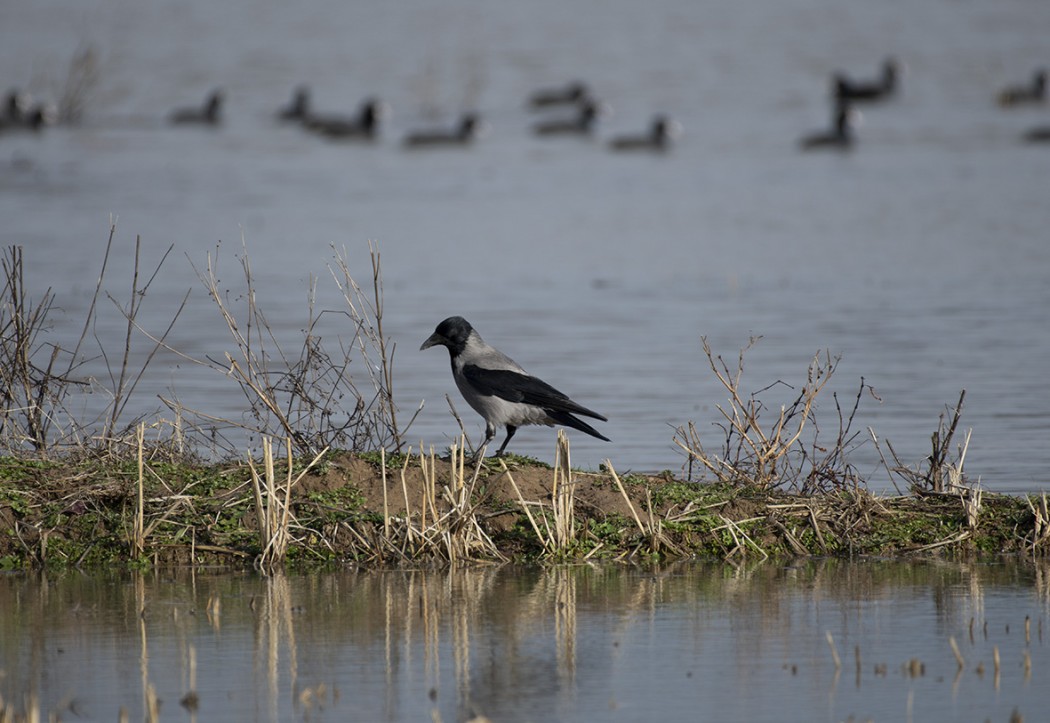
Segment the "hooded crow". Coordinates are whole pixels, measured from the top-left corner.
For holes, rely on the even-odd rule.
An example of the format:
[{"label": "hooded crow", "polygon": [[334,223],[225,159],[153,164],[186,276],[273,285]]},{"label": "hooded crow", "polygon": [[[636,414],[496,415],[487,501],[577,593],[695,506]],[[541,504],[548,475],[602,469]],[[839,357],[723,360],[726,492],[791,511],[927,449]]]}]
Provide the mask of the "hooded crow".
[{"label": "hooded crow", "polygon": [[574,402],[561,392],[539,379],[530,375],[514,361],[484,341],[474,328],[462,317],[452,316],[441,322],[430,337],[421,345],[422,350],[441,344],[449,349],[454,381],[468,404],[486,420],[485,446],[494,438],[498,427],[505,426],[508,434],[496,455],[501,456],[519,426],[533,424],[553,425],[558,424],[573,428],[605,441],[610,441],[589,425],[574,416],[576,414],[606,421],[605,417]]}]

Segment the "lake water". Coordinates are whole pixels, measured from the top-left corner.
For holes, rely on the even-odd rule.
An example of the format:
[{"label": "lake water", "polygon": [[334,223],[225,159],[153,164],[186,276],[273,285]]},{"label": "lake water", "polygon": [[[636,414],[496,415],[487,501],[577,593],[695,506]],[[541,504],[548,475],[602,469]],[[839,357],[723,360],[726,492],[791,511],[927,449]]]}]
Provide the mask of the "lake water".
[{"label": "lake water", "polygon": [[[131,720],[143,720],[151,695],[160,701],[161,720],[291,721],[464,721],[481,714],[493,721],[693,720],[784,721],[1007,721],[1014,710],[1033,721],[1050,705],[1050,572],[1044,563],[968,564],[917,562],[815,560],[788,567],[685,564],[650,568],[620,567],[491,568],[451,572],[351,572],[269,578],[207,571],[137,575],[0,575],[0,694],[18,710],[32,691],[42,716],[56,710],[65,720],[114,721],[123,706]],[[179,707],[190,691],[197,693],[197,711]],[[963,662],[961,670],[951,646],[953,638]]]},{"label": "lake water", "polygon": [[[186,289],[194,290],[170,342],[190,356],[220,358],[233,344],[195,274],[221,239],[220,274],[236,295],[242,240],[254,267],[258,301],[279,337],[290,338],[304,325],[310,275],[317,276],[320,308],[342,309],[326,266],[344,246],[360,282],[369,279],[368,241],[382,249],[387,333],[396,344],[395,388],[404,416],[426,401],[409,438],[442,448],[458,433],[443,396],[451,393],[474,435],[482,425],[456,394],[443,351],[416,352],[440,319],[459,313],[525,367],[610,418],[601,428],[614,444],[574,435],[573,463],[592,468],[609,456],[620,470],[679,470],[685,457],[671,442],[674,428],[691,420],[718,445],[717,409],[726,396],[707,368],[699,337],[731,361],[752,335],[764,338],[746,357],[744,389],[755,392],[778,380],[800,385],[809,359],[820,349],[843,357],[830,390],[852,401],[862,376],[880,398],[865,397],[854,429],[870,426],[911,465],[923,461],[939,415],[967,391],[962,427],[974,429],[966,460],[968,475],[993,491],[1038,491],[1050,484],[1050,387],[1046,383],[1050,341],[1050,149],[1020,143],[1023,130],[1050,121],[1046,107],[1005,111],[992,102],[999,87],[1024,81],[1047,57],[1050,5],[1043,0],[771,1],[742,5],[679,0],[488,3],[473,0],[385,3],[159,0],[37,0],[0,6],[0,82],[54,98],[77,49],[93,48],[98,68],[81,125],[0,139],[0,243],[22,245],[34,294],[50,286],[58,296],[52,340],[68,347],[83,323],[112,219],[117,221],[116,255],[106,288],[125,301],[133,239],[142,236],[144,265],[155,265],[171,243],[175,249],[147,295],[138,321],[153,333],[162,331]],[[853,153],[801,153],[796,139],[828,124],[827,79],[836,70],[870,78],[890,53],[905,65],[899,98],[865,110]],[[319,110],[350,112],[365,95],[379,95],[393,111],[376,144],[334,144],[275,122],[273,115],[299,83],[309,83]],[[220,418],[244,414],[245,400],[229,378],[163,357],[150,368],[127,415],[158,408],[158,393]],[[535,138],[524,100],[532,89],[584,78],[611,107],[591,140]],[[467,150],[408,152],[398,146],[405,131],[450,120],[467,107],[481,111],[485,135]],[[609,153],[605,138],[644,127],[654,112],[668,113],[684,128],[672,152],[662,155]],[[218,131],[169,127],[164,120],[171,108],[197,103],[216,85],[227,91],[226,123]],[[98,345],[114,358],[126,325],[107,300],[96,328]],[[553,431],[522,429],[510,449],[552,459]],[[891,489],[871,444],[857,451],[860,470],[879,489]],[[825,431],[838,425],[829,395],[820,406]],[[107,379],[100,356],[81,373]],[[137,335],[134,353],[140,361],[150,345]],[[332,323],[329,340],[348,328]]]}]

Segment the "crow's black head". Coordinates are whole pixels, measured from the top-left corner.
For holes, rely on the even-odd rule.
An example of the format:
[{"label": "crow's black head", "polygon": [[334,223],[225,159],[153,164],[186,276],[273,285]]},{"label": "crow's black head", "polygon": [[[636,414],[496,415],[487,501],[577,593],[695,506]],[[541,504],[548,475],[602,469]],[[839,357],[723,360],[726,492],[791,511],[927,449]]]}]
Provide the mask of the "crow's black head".
[{"label": "crow's black head", "polygon": [[463,318],[459,316],[453,316],[442,321],[436,328],[434,332],[421,346],[421,350],[437,345],[442,345],[447,347],[452,355],[458,355],[465,347],[468,339],[474,328]]}]

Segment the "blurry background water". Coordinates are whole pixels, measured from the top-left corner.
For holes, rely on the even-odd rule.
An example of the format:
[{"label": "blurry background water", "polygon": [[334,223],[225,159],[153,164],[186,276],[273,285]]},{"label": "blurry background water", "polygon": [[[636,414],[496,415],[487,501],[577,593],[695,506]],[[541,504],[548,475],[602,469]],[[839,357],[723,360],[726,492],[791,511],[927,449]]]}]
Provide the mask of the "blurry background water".
[{"label": "blurry background water", "polygon": [[[910,463],[920,463],[939,415],[967,390],[963,428],[974,428],[966,469],[993,491],[1034,490],[1049,483],[1047,355],[1050,350],[1050,149],[1021,143],[1024,129],[1050,121],[1048,107],[1004,111],[993,103],[996,91],[1050,62],[1050,5],[1042,0],[780,0],[743,4],[675,0],[489,3],[474,0],[393,3],[160,0],[38,0],[0,5],[0,84],[54,99],[75,53],[90,48],[98,64],[81,124],[0,137],[0,243],[23,245],[32,291],[58,293],[57,339],[75,336],[94,287],[111,219],[117,220],[118,261],[110,276],[119,298],[135,235],[141,235],[148,264],[176,246],[145,301],[140,323],[158,332],[187,288],[195,291],[170,341],[186,353],[220,358],[230,339],[194,273],[221,239],[220,274],[233,285],[242,239],[254,266],[260,303],[279,334],[303,328],[310,275],[318,276],[322,307],[339,308],[326,266],[343,246],[360,281],[369,278],[368,240],[380,244],[386,293],[386,331],[397,344],[394,387],[405,411],[427,403],[408,437],[444,447],[457,429],[442,396],[455,391],[443,351],[415,351],[441,318],[459,313],[521,364],[611,419],[601,428],[615,443],[574,436],[573,462],[590,468],[609,455],[619,469],[679,469],[684,457],[671,442],[673,428],[693,419],[706,434],[724,398],[701,353],[701,335],[732,362],[752,334],[765,337],[746,357],[745,387],[752,392],[778,380],[800,385],[808,359],[822,348],[843,357],[832,387],[850,401],[862,377],[879,395],[863,399],[856,429],[870,425]],[[902,92],[887,104],[865,108],[853,153],[801,153],[796,139],[829,123],[828,88],[831,71],[871,77],[889,54],[903,62]],[[273,114],[302,82],[310,85],[317,109],[350,113],[366,95],[379,95],[393,111],[375,144],[337,144],[277,123]],[[585,80],[610,107],[592,139],[540,139],[530,133],[529,91],[575,79]],[[244,401],[230,380],[167,360],[155,365],[137,393],[137,409],[153,409],[161,392],[220,417],[240,414]],[[398,146],[407,129],[451,120],[466,108],[481,112],[486,132],[470,149],[409,153]],[[656,111],[672,115],[685,131],[668,154],[613,154],[603,144],[610,135],[643,128]],[[199,103],[213,86],[226,91],[225,123],[217,130],[169,127],[164,120],[171,108]],[[519,433],[512,450],[552,457],[553,434],[531,428]],[[97,330],[102,344],[120,344],[123,323],[111,308]],[[889,485],[870,446],[859,454],[876,487]],[[830,397],[818,417],[832,433],[837,422]],[[480,421],[458,402],[473,433]]]}]

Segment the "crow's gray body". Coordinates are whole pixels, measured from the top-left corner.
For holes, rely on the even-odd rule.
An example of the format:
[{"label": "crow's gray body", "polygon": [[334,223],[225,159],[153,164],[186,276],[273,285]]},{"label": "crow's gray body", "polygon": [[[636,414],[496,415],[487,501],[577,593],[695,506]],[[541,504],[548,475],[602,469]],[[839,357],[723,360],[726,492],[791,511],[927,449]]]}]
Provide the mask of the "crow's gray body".
[{"label": "crow's gray body", "polygon": [[491,442],[499,426],[507,427],[507,436],[496,455],[501,455],[519,426],[534,424],[551,426],[559,423],[603,440],[609,440],[574,414],[607,421],[605,417],[578,404],[553,387],[528,373],[509,357],[486,343],[463,317],[450,317],[439,324],[434,333],[421,345],[421,350],[437,345],[446,346],[449,350],[454,379],[465,400],[486,421],[486,437],[483,445]]}]

